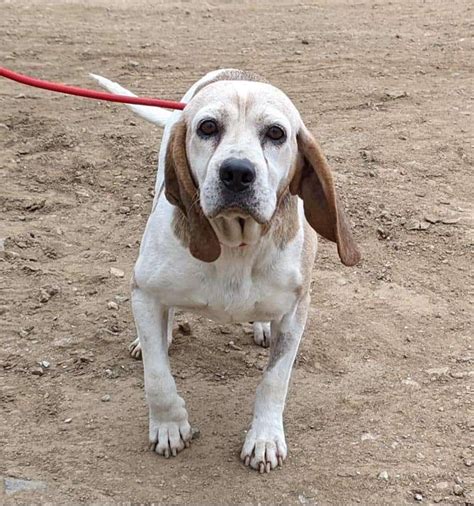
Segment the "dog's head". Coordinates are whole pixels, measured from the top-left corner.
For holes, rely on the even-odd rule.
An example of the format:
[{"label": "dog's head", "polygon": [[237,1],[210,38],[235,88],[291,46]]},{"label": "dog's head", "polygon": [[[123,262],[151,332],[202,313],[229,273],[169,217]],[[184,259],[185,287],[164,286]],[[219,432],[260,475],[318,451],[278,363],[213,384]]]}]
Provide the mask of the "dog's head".
[{"label": "dog's head", "polygon": [[269,224],[276,211],[282,196],[288,191],[303,198],[306,218],[312,227],[324,237],[337,243],[342,263],[353,266],[359,259],[359,253],[351,235],[347,220],[338,202],[330,170],[318,145],[303,123],[297,109],[283,92],[267,83],[247,80],[216,80],[199,89],[184,110],[182,119],[173,127],[166,158],[165,171],[165,189],[168,200],[179,207],[188,219],[190,230],[190,251],[196,258],[209,262],[216,260],[221,253],[221,244],[232,247],[255,243],[261,235],[261,227]]}]

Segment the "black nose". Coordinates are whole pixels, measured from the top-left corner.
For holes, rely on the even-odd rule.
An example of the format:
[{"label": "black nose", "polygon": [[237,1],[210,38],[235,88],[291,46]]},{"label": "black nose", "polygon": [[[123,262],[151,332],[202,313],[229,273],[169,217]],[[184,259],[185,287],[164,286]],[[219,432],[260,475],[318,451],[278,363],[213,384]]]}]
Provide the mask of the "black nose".
[{"label": "black nose", "polygon": [[223,162],[220,168],[220,178],[226,188],[233,192],[241,192],[249,188],[254,181],[256,177],[254,165],[248,159],[243,159],[229,158]]}]

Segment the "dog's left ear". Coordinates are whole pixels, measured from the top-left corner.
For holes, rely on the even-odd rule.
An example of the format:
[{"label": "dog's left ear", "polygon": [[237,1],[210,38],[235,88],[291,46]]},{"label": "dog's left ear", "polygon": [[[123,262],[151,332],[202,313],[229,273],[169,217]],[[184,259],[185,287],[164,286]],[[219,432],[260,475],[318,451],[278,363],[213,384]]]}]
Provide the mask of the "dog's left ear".
[{"label": "dog's left ear", "polygon": [[209,221],[205,216],[200,205],[198,189],[194,181],[190,170],[186,153],[186,124],[182,119],[173,128],[168,144],[165,161],[165,194],[169,202],[181,209],[187,219],[189,230],[189,250],[194,257],[204,262],[213,262],[220,256],[221,247],[216,235]]},{"label": "dog's left ear", "polygon": [[290,185],[290,192],[301,197],[304,203],[304,210],[306,218],[313,229],[327,239],[337,244],[339,256],[343,264],[350,266],[357,264],[361,257],[359,250],[354,240],[348,219],[345,214],[337,196],[330,168],[320,147],[315,139],[305,126],[302,126],[297,136],[299,155],[298,165]]}]

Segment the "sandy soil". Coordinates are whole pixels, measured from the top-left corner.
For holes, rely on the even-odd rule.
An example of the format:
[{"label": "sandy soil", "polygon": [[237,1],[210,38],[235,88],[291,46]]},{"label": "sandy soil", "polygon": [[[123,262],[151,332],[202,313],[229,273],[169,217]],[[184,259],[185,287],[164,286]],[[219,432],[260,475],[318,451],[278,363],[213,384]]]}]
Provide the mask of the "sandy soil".
[{"label": "sandy soil", "polygon": [[[472,9],[468,0],[270,2],[67,1],[0,1],[0,60],[2,64],[44,78],[93,87],[87,72],[101,73],[140,93],[177,100],[189,85],[210,69],[233,66],[258,71],[290,95],[321,142],[337,175],[365,260],[356,268],[343,268],[330,243],[323,243],[314,271],[313,298],[309,321],[294,372],[285,418],[290,455],[283,468],[263,477],[243,467],[238,458],[267,351],[254,346],[247,326],[224,326],[181,313],[176,323],[191,323],[191,336],[178,329],[171,350],[171,363],[199,436],[178,458],[166,460],[147,451],[147,414],[143,391],[142,364],[128,357],[126,346],[134,337],[128,281],[151,202],[160,130],[144,123],[120,106],[61,96],[0,80],[0,130],[1,284],[1,439],[0,476],[43,481],[47,490],[0,494],[2,503],[39,502],[67,503],[124,501],[199,504],[346,504],[473,503],[472,314],[469,286],[472,257],[473,194],[470,99],[472,94]],[[124,271],[123,279],[110,274],[111,266]]]}]

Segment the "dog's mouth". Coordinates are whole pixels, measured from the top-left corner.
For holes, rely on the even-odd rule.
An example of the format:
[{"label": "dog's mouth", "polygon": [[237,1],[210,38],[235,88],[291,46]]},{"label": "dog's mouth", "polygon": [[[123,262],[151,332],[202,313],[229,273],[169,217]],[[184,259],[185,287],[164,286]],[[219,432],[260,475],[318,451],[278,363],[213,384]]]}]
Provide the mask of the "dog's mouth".
[{"label": "dog's mouth", "polygon": [[243,216],[239,213],[230,213],[226,212],[218,215],[210,221],[221,244],[233,248],[238,248],[242,249],[257,242],[261,235],[262,225],[257,222],[253,217],[247,216]]}]

